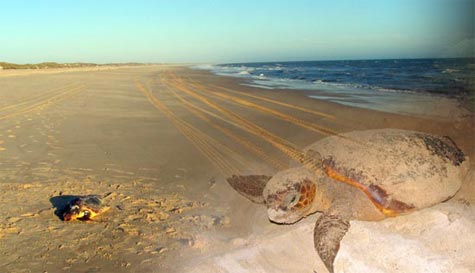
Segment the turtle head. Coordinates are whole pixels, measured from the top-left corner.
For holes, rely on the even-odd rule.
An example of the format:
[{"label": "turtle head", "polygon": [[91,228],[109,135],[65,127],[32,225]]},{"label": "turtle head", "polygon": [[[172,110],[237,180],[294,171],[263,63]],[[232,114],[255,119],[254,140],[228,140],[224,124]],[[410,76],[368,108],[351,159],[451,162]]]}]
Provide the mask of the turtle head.
[{"label": "turtle head", "polygon": [[63,214],[63,220],[66,221],[71,221],[81,217],[81,208],[79,205],[73,204],[74,205],[70,205]]},{"label": "turtle head", "polygon": [[272,222],[289,224],[294,223],[316,211],[314,207],[314,203],[316,192],[316,175],[304,168],[292,168],[278,173],[268,182],[263,192],[269,218]]}]

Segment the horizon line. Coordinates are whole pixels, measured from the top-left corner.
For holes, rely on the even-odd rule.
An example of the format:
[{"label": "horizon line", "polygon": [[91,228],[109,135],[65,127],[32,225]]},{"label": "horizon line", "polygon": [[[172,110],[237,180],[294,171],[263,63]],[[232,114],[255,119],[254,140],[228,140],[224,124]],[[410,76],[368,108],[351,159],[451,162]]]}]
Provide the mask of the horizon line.
[{"label": "horizon line", "polygon": [[280,60],[264,61],[249,61],[227,62],[140,62],[136,61],[116,62],[100,62],[80,61],[68,62],[46,61],[32,63],[28,62],[24,63],[20,63],[4,61],[0,61],[0,63],[6,64],[17,65],[32,65],[49,64],[47,63],[63,65],[72,64],[78,64],[99,65],[97,66],[106,65],[124,65],[128,64],[149,65],[165,65],[169,64],[180,65],[186,65],[209,64],[229,64],[262,63],[272,63],[309,62],[321,62],[344,61],[373,61],[396,60],[418,60],[441,59],[475,59],[475,56],[464,56],[462,57],[412,57],[390,58],[362,58],[332,59],[319,59],[297,60],[288,60],[284,61]]}]

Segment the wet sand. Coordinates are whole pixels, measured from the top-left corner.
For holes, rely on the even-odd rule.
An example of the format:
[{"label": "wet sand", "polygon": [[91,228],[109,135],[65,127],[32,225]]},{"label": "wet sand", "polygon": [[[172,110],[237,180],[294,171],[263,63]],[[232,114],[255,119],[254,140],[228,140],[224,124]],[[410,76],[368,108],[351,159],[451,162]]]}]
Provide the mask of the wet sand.
[{"label": "wet sand", "polygon": [[[9,272],[180,272],[201,263],[209,257],[232,251],[272,234],[298,233],[299,225],[279,226],[269,222],[262,207],[251,203],[236,193],[226,184],[225,178],[233,174],[272,174],[287,167],[295,156],[295,152],[327,135],[372,128],[394,128],[409,129],[450,136],[470,158],[475,159],[475,121],[472,114],[453,112],[440,106],[432,111],[447,113],[443,118],[426,110],[422,116],[393,114],[350,107],[309,98],[302,92],[287,90],[266,90],[240,85],[240,79],[215,76],[206,72],[175,66],[150,66],[96,71],[76,71],[41,74],[9,75],[0,70],[0,203],[5,214],[0,220],[0,267]],[[55,212],[69,195],[103,194],[110,210],[94,222],[62,222]],[[468,178],[456,198],[475,205],[475,180]],[[273,272],[293,264],[283,256]],[[300,249],[293,246],[279,253]],[[475,167],[472,159],[472,179]]]}]

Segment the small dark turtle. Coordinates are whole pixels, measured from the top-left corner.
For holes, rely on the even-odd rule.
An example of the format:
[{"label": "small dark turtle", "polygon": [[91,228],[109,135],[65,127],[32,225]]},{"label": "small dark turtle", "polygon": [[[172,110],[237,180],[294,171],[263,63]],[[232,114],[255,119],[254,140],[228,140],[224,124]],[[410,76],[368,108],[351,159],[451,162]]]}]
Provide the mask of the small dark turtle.
[{"label": "small dark turtle", "polygon": [[269,219],[273,222],[290,224],[316,212],[323,213],[317,220],[314,232],[314,241],[316,250],[330,272],[333,272],[333,261],[339,249],[340,242],[350,226],[349,220],[375,221],[404,214],[440,203],[452,197],[460,188],[461,182],[467,173],[469,164],[468,159],[450,138],[412,131],[392,129],[357,131],[336,136],[327,137],[311,145],[304,150],[304,166],[297,167],[281,171],[272,177],[259,175],[243,176],[233,176],[227,180],[233,188],[252,201],[266,205]]},{"label": "small dark turtle", "polygon": [[109,209],[109,207],[105,207],[101,199],[98,195],[85,195],[87,196],[82,196],[75,198],[69,202],[63,213],[63,221],[72,221],[76,219],[85,221],[90,220]]}]

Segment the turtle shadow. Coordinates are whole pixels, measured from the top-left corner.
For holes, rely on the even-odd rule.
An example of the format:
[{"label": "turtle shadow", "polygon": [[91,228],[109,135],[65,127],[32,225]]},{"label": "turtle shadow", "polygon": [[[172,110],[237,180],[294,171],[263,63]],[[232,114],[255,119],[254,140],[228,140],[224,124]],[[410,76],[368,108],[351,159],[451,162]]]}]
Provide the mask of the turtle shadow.
[{"label": "turtle shadow", "polygon": [[75,195],[61,195],[59,196],[55,196],[50,198],[50,202],[55,209],[54,213],[57,217],[63,221],[64,221],[63,214],[65,212],[72,200],[79,198],[81,196]]}]

